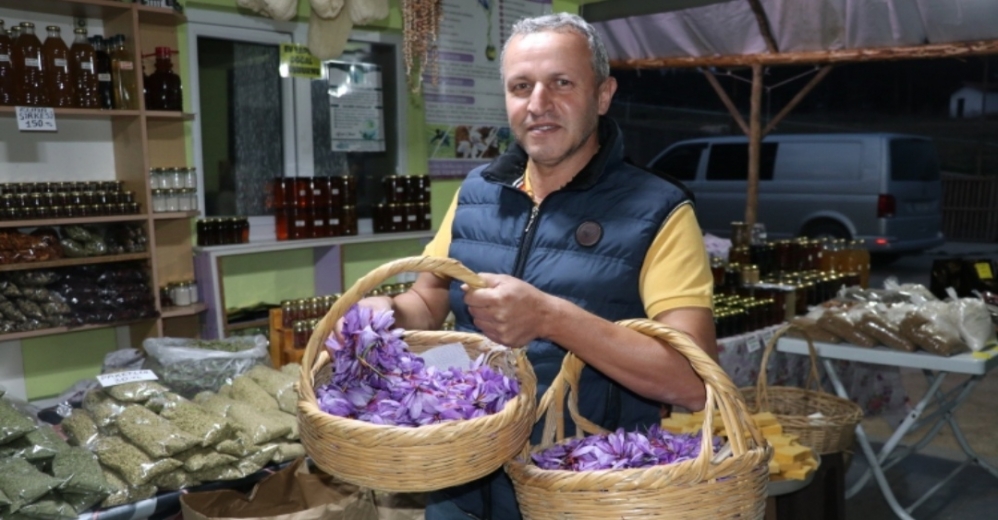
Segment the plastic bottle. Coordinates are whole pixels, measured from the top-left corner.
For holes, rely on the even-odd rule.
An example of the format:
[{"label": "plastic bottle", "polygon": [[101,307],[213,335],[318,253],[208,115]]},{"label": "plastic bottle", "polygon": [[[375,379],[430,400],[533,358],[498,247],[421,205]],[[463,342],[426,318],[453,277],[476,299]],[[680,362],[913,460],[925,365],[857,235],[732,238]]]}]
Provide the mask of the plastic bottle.
[{"label": "plastic bottle", "polygon": [[107,51],[108,47],[107,40],[99,36],[95,36],[90,40],[94,50],[95,64],[98,83],[97,91],[98,95],[98,107],[104,109],[111,109],[116,108],[114,104],[113,85],[111,66],[111,58]]},{"label": "plastic bottle", "polygon": [[87,38],[87,29],[78,27],[74,32],[75,38],[70,50],[70,61],[75,97],[75,106],[82,108],[101,108],[98,92],[97,66],[95,52],[93,47]]},{"label": "plastic bottle", "polygon": [[11,58],[12,47],[13,43],[10,37],[4,29],[4,21],[0,19],[0,105],[15,105],[14,86],[14,76],[15,72]]},{"label": "plastic bottle", "polygon": [[147,56],[155,56],[155,72],[146,78],[146,109],[153,110],[181,111],[183,107],[181,78],[172,71],[173,66],[170,57],[177,52],[167,47],[156,47],[155,53]]},{"label": "plastic bottle", "polygon": [[42,48],[45,85],[50,106],[57,107],[72,107],[75,103],[75,98],[71,75],[69,50],[61,36],[61,31],[59,26],[46,26],[47,36]]},{"label": "plastic bottle", "polygon": [[113,37],[110,52],[114,100],[115,108],[134,110],[138,109],[137,85],[135,67],[135,63],[130,52],[125,47],[125,36],[120,34]]},{"label": "plastic bottle", "polygon": [[18,78],[15,82],[15,90],[17,94],[17,104],[25,106],[48,106],[48,97],[46,92],[43,69],[44,63],[41,43],[34,31],[34,24],[30,22],[22,22],[19,36],[13,45],[12,60],[19,71]]}]

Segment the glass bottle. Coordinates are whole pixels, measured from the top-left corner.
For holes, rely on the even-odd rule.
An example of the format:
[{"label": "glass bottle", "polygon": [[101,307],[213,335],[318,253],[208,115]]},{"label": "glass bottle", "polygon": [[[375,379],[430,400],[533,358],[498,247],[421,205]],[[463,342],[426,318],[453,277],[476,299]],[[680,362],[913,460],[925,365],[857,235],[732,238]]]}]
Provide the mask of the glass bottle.
[{"label": "glass bottle", "polygon": [[124,35],[118,34],[112,40],[112,46],[110,50],[112,81],[115,107],[119,109],[127,109],[134,110],[138,109],[137,84],[134,61],[131,54],[127,49],[125,43],[126,39]]},{"label": "glass bottle", "polygon": [[180,77],[173,72],[173,66],[170,57],[177,52],[167,47],[155,47],[155,71],[146,78],[146,109],[153,110],[182,111],[182,89]]},{"label": "glass bottle", "polygon": [[46,88],[50,107],[74,107],[75,97],[71,75],[69,50],[61,36],[61,29],[57,26],[51,25],[46,27],[47,37],[42,47],[44,60],[43,67]]},{"label": "glass bottle", "polygon": [[14,66],[11,57],[13,42],[11,38],[4,29],[4,21],[0,19],[0,105],[10,106],[16,103],[14,90],[15,72]]},{"label": "glass bottle", "polygon": [[75,106],[82,108],[100,108],[98,93],[98,82],[95,51],[87,37],[87,29],[77,27],[74,31],[75,39],[69,51],[72,81],[75,94]]},{"label": "glass bottle", "polygon": [[15,83],[15,89],[17,93],[19,105],[28,106],[48,106],[48,99],[44,82],[42,44],[35,34],[34,29],[34,24],[30,22],[22,22],[20,34],[13,45],[12,59],[15,67],[19,72],[19,79]]},{"label": "glass bottle", "polygon": [[869,251],[865,245],[864,241],[860,239],[852,240],[851,247],[855,265],[860,275],[860,286],[864,288],[868,288],[871,266],[871,257]]},{"label": "glass bottle", "polygon": [[108,44],[106,40],[100,36],[95,36],[90,40],[94,49],[95,65],[95,71],[98,81],[97,91],[99,108],[106,109],[111,109],[116,108],[114,104],[113,85],[112,77],[111,60],[108,50]]}]

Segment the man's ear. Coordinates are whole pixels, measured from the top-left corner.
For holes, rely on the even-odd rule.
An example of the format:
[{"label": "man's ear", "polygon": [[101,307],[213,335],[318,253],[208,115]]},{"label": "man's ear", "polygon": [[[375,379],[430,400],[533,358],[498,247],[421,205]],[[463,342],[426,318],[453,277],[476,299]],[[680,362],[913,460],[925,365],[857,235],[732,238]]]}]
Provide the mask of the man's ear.
[{"label": "man's ear", "polygon": [[598,87],[598,95],[599,115],[605,115],[609,109],[612,98],[617,89],[617,83],[614,77],[610,76]]}]

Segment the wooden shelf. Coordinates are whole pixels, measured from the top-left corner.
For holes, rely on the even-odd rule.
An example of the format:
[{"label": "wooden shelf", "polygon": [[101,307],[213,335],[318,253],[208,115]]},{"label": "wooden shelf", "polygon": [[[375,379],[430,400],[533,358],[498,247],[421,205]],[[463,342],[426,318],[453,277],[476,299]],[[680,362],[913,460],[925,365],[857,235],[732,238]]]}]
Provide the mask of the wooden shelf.
[{"label": "wooden shelf", "polygon": [[22,228],[84,224],[122,222],[134,222],[145,221],[147,218],[145,214],[102,216],[69,218],[42,219],[11,221],[0,221],[0,228]]},{"label": "wooden shelf", "polygon": [[96,264],[150,259],[150,252],[117,255],[112,255],[77,258],[66,258],[52,261],[34,262],[12,264],[0,265],[0,272],[43,269]]},{"label": "wooden shelf", "polygon": [[215,246],[194,246],[195,253],[210,253],[220,257],[266,252],[336,246],[375,242],[387,242],[399,240],[424,239],[432,238],[435,234],[433,230],[390,233],[373,233],[323,238],[280,241],[274,240],[256,241],[247,243]]},{"label": "wooden shelf", "polygon": [[191,113],[187,113],[174,111],[144,111],[148,119],[155,120],[179,120],[190,121],[195,119],[195,115]]},{"label": "wooden shelf", "polygon": [[167,212],[153,213],[152,215],[154,220],[182,219],[188,218],[199,217],[201,213],[198,211],[189,211],[185,212]]},{"label": "wooden shelf", "polygon": [[29,338],[47,336],[75,332],[113,327],[126,326],[133,324],[156,319],[156,317],[150,317],[141,319],[135,320],[85,325],[77,327],[68,327],[64,326],[20,332],[4,334],[0,334],[0,343],[4,342]]},{"label": "wooden shelf", "polygon": [[4,0],[3,7],[9,9],[58,15],[88,18],[104,18],[108,16],[120,14],[133,8],[134,4],[108,0]]},{"label": "wooden shelf", "polygon": [[186,22],[188,18],[183,14],[178,12],[171,8],[163,8],[155,7],[139,4],[135,4],[138,14],[140,23],[146,23],[164,25],[178,25]]},{"label": "wooden shelf", "polygon": [[[58,107],[54,108],[56,120],[60,118],[79,119],[109,119],[114,118],[137,117],[142,113],[137,110],[110,110],[79,108],[63,108]],[[12,106],[0,106],[0,116],[8,116],[13,117],[16,113],[16,107]]]},{"label": "wooden shelf", "polygon": [[262,319],[231,323],[227,323],[225,326],[225,331],[231,331],[252,328],[269,326],[270,322],[269,318],[262,318]]},{"label": "wooden shelf", "polygon": [[198,303],[186,306],[180,306],[164,307],[161,311],[161,318],[170,318],[194,315],[206,311],[206,304],[202,302]]}]

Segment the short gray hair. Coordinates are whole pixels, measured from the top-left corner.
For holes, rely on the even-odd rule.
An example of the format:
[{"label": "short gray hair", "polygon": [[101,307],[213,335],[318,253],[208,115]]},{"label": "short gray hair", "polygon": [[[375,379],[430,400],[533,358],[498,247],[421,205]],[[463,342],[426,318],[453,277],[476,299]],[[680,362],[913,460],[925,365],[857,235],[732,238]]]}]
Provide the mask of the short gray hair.
[{"label": "short gray hair", "polygon": [[591,64],[597,80],[597,85],[601,85],[610,75],[609,59],[603,41],[593,26],[577,15],[566,13],[554,13],[536,17],[519,19],[512,27],[511,34],[504,44],[500,57],[500,63],[504,63],[505,54],[510,40],[514,37],[549,31],[562,32],[575,32],[586,39],[591,55]]}]

